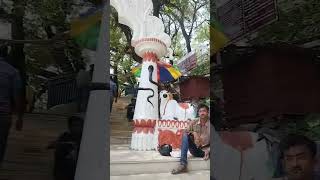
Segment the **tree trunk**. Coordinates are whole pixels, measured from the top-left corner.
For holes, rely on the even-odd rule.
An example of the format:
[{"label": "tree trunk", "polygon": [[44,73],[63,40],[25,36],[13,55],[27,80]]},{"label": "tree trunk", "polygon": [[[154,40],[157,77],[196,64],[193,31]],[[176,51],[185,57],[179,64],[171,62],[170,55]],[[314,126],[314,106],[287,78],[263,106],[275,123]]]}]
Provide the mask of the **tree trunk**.
[{"label": "tree trunk", "polygon": [[132,34],[131,29],[127,26],[119,23],[118,18],[118,14],[116,13],[112,13],[113,17],[114,15],[115,21],[118,25],[123,33],[125,34],[128,45],[129,43],[130,50],[132,57],[135,61],[140,63],[142,62],[142,58],[135,53],[134,49],[135,48],[131,46]]},{"label": "tree trunk", "polygon": [[161,10],[162,3],[160,1],[162,0],[152,0],[153,4],[153,16],[159,17],[160,13],[160,8]]},{"label": "tree trunk", "polygon": [[[10,54],[10,57],[12,65],[19,71],[21,77],[22,83],[22,94],[23,100],[25,100],[26,92],[27,77],[26,72],[26,66],[24,48],[24,44],[14,44],[10,47],[12,47]],[[13,11],[12,18],[12,25],[11,23],[12,31],[12,39],[23,40],[24,40],[25,34],[24,35],[23,19],[25,12],[25,4],[24,0],[14,0],[13,3],[13,8],[12,13]]]},{"label": "tree trunk", "polygon": [[183,36],[185,37],[187,50],[188,53],[192,51],[190,37],[188,36]]},{"label": "tree trunk", "polygon": [[183,20],[179,20],[180,28],[181,26],[182,33],[185,39],[187,50],[188,53],[192,51],[191,44],[191,38],[186,31],[186,28],[185,28]]}]

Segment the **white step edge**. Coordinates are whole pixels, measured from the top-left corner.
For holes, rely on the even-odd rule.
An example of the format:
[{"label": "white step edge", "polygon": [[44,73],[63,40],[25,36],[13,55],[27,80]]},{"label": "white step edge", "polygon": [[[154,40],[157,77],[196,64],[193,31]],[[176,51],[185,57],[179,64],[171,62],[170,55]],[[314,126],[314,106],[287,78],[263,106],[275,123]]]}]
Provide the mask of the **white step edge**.
[{"label": "white step edge", "polygon": [[[113,176],[134,175],[143,174],[149,174],[166,173],[170,172],[179,165],[179,159],[175,158],[171,158],[173,159],[159,160],[137,161],[112,161],[111,159],[110,166],[110,174]],[[193,171],[210,170],[210,161],[205,161],[201,158],[193,158],[188,160],[188,169],[189,171]]]},{"label": "white step edge", "polygon": [[111,175],[110,180],[210,180],[210,171],[206,170],[202,171],[193,171],[186,173],[183,174],[173,175],[171,173],[167,173],[149,174],[132,175],[124,176],[112,176]]}]

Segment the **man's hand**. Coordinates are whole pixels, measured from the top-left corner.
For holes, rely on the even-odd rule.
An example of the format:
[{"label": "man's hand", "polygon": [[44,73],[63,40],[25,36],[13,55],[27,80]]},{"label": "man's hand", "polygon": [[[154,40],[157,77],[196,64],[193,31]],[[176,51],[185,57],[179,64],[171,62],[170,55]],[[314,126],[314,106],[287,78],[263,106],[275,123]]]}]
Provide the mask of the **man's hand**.
[{"label": "man's hand", "polygon": [[210,151],[207,150],[203,152],[205,152],[204,158],[203,159],[207,161],[210,157]]},{"label": "man's hand", "polygon": [[192,133],[194,137],[194,142],[198,148],[199,147],[202,145],[202,142],[199,134],[195,132]]}]

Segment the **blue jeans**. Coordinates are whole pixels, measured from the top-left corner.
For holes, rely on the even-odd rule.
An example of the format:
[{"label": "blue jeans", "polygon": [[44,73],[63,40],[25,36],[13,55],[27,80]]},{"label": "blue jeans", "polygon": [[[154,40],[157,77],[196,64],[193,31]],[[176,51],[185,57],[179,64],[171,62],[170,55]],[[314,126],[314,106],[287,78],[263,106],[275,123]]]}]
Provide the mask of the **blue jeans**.
[{"label": "blue jeans", "polygon": [[204,151],[197,147],[191,138],[190,134],[184,133],[182,140],[181,151],[181,156],[180,161],[181,165],[186,165],[188,164],[187,159],[188,149],[192,155],[196,157],[204,157],[205,153]]}]

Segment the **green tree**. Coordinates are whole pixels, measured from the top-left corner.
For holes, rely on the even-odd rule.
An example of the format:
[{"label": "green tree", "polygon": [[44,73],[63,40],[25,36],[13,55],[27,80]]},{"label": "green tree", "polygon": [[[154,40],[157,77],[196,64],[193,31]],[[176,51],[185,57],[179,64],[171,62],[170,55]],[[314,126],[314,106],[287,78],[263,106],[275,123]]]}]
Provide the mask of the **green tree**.
[{"label": "green tree", "polygon": [[320,18],[320,6],[317,0],[305,1],[296,1],[293,3],[290,1],[286,0],[278,3],[279,20],[269,25],[259,32],[256,39],[255,37],[252,42],[258,44],[272,42],[303,43],[318,39],[320,36],[320,24],[319,26]]},{"label": "green tree", "polygon": [[210,17],[209,14],[209,1],[205,0],[195,0],[189,1],[173,0],[175,1],[170,1],[165,5],[164,12],[167,16],[178,23],[179,25],[186,44],[187,52],[191,52],[192,51],[191,44],[192,38],[195,30],[200,27],[203,23],[208,22]]},{"label": "green tree", "polygon": [[[26,0],[9,0],[2,3],[0,9],[0,19],[10,22],[12,26],[12,39],[15,41],[9,41],[12,48],[11,53],[12,64],[19,69],[24,81],[24,84],[30,85],[36,92],[36,96],[40,97],[45,90],[48,79],[58,75],[60,73],[70,73],[77,71],[81,62],[81,49],[78,48],[76,44],[64,37],[64,32],[69,30],[68,16],[70,16],[74,2],[69,0],[40,0],[36,1]],[[52,72],[48,68],[52,69],[56,72]]]},{"label": "green tree", "polygon": [[[165,28],[165,32],[171,37],[172,43],[171,47],[174,52],[174,56],[176,60],[182,58],[185,54],[193,49],[196,51],[201,51],[196,48],[205,42],[208,43],[209,39],[208,29],[209,25],[209,6],[208,2],[204,0],[198,1],[195,0],[191,2],[181,1],[153,0],[154,10],[152,15],[159,17],[163,21]],[[134,82],[134,78],[130,71],[135,62],[141,62],[141,58],[134,53],[134,49],[131,45],[132,33],[130,29],[126,26],[118,23],[118,16],[116,11],[112,7],[111,24],[110,23],[111,31],[110,35],[111,39],[110,45],[111,49],[111,66],[113,67],[114,71],[118,78],[120,86],[127,83],[130,84]],[[204,72],[209,73],[209,58],[202,55],[199,58],[202,67],[207,68],[203,72],[200,67],[197,73]],[[180,19],[176,19],[178,15]]]}]

